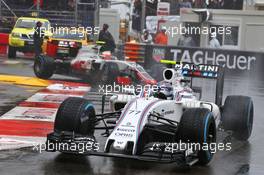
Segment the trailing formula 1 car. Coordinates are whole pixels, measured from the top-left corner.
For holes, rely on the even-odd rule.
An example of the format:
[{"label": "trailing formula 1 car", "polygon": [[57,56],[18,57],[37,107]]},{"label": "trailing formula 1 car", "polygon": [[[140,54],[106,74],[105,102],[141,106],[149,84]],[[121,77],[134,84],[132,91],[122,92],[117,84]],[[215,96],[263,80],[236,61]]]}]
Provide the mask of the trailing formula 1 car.
[{"label": "trailing formula 1 car", "polygon": [[[216,136],[218,131],[229,133],[237,139],[243,141],[247,141],[251,134],[253,123],[253,103],[251,97],[241,96],[228,96],[222,106],[222,100],[224,76],[222,67],[210,65],[195,65],[187,63],[176,64],[175,69],[166,69],[163,74],[165,82],[161,82],[157,91],[151,89],[146,93],[142,93],[137,96],[125,95],[114,95],[111,103],[113,111],[109,113],[105,113],[103,108],[105,99],[103,95],[102,101],[103,103],[101,114],[96,114],[94,106],[88,100],[81,98],[68,98],[61,104],[56,117],[54,127],[54,132],[49,134],[47,138],[46,151],[60,151],[64,153],[83,154],[91,156],[98,156],[128,158],[140,160],[167,163],[175,162],[181,165],[191,165],[198,163],[201,165],[206,165],[212,160],[216,147]],[[194,78],[202,78],[216,80],[216,102],[209,102],[200,100],[195,94],[203,92],[197,88],[192,88],[192,82]],[[102,129],[107,131],[101,134],[107,138],[101,149],[96,140],[100,137],[97,132]],[[81,144],[84,145],[90,145],[81,152],[77,150],[73,150],[68,146]],[[124,103],[124,107],[116,104],[121,102]],[[226,148],[231,146],[226,144]],[[60,145],[56,147],[50,145]]]},{"label": "trailing formula 1 car", "polygon": [[133,62],[122,61],[113,56],[109,53],[106,52],[101,54],[99,51],[101,46],[99,45],[90,45],[88,46],[83,46],[79,51],[76,58],[73,59],[69,58],[52,58],[48,56],[42,55],[35,59],[34,66],[34,71],[35,75],[39,78],[45,79],[49,79],[53,74],[59,74],[80,77],[92,83],[101,81],[104,84],[111,84],[115,82],[118,84],[156,84],[156,80],[155,80],[146,72],[142,66]]}]

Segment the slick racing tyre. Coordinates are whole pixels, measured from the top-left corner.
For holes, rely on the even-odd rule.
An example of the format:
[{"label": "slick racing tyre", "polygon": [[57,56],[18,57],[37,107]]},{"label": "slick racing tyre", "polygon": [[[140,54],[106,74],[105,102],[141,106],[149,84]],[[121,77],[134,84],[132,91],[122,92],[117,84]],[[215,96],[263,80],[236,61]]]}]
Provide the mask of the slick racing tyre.
[{"label": "slick racing tyre", "polygon": [[76,97],[70,97],[65,100],[60,106],[57,113],[55,120],[54,128],[55,132],[59,133],[63,131],[65,131],[74,132],[74,133],[88,136],[92,136],[94,133],[95,121],[96,117],[95,114],[95,110],[93,106],[90,102],[85,99]]},{"label": "slick racing tyre", "polygon": [[16,48],[11,46],[9,46],[8,51],[8,58],[16,58]]},{"label": "slick racing tyre", "polygon": [[233,131],[233,135],[237,140],[246,141],[251,135],[252,130],[253,126],[253,119],[254,111],[253,102],[251,98],[250,97],[242,96],[228,96],[225,101],[222,114],[222,121],[223,127],[225,130],[229,130]]},{"label": "slick racing tyre", "polygon": [[35,74],[38,78],[47,79],[51,77],[53,75],[55,67],[54,60],[53,58],[42,55],[39,55],[41,56],[35,58],[34,67],[34,72]]},{"label": "slick racing tyre", "polygon": [[[216,126],[215,121],[213,115],[208,109],[202,108],[191,108],[186,110],[183,114],[180,122],[178,132],[177,130],[178,139],[183,143],[191,143],[198,144],[200,145],[200,149],[196,150],[199,161],[197,162],[201,165],[207,165],[212,159],[213,158],[213,154],[210,145],[211,144],[216,142]],[[203,146],[207,146],[208,149],[201,149]]]}]

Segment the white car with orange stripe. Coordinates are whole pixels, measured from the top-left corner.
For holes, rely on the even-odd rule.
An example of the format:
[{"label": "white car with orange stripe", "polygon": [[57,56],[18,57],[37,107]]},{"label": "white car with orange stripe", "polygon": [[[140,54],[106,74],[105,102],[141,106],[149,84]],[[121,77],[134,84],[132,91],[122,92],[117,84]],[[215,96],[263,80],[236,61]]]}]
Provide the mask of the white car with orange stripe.
[{"label": "white car with orange stripe", "polygon": [[108,52],[104,53],[99,53],[100,46],[90,45],[88,46],[83,46],[79,51],[75,59],[61,58],[53,58],[45,55],[41,55],[35,59],[34,68],[34,73],[38,78],[47,79],[51,78],[55,74],[67,75],[82,78],[87,81],[91,84],[95,84],[102,81],[102,84],[111,84],[115,83],[120,85],[127,84],[131,85],[134,84],[156,84],[156,80],[151,77],[144,69],[142,66],[134,62],[119,60]]},{"label": "white car with orange stripe", "polygon": [[[164,80],[170,84],[164,87],[171,87],[172,96],[163,89],[156,92],[149,91],[148,95],[141,96],[137,96],[127,101],[123,108],[107,113],[95,114],[95,108],[88,100],[81,98],[67,98],[61,105],[58,111],[55,121],[54,132],[48,135],[47,140],[47,151],[59,151],[63,153],[85,154],[92,156],[98,156],[128,158],[140,160],[170,163],[174,162],[186,165],[191,165],[198,163],[205,165],[209,163],[212,159],[214,154],[218,149],[216,139],[216,135],[218,131],[230,131],[235,138],[242,141],[246,141],[251,135],[253,120],[253,103],[251,97],[241,96],[228,96],[225,101],[224,105],[222,105],[223,82],[223,73],[221,67],[210,65],[195,65],[187,63],[181,63],[180,65],[176,65],[175,69],[168,69],[164,71]],[[190,84],[193,77],[202,78],[209,78],[217,80],[216,103],[199,100],[190,88],[185,86],[188,81],[183,77],[191,77]],[[64,144],[64,148],[73,144],[82,144],[91,146],[83,150],[61,149],[61,147],[49,147],[55,144]],[[101,135],[108,138],[102,143],[97,143],[96,132],[103,129],[106,131]],[[220,147],[227,150],[231,149],[231,143],[222,143]],[[103,103],[102,110],[104,107],[105,97],[101,98]],[[179,75],[179,68],[183,76]],[[129,99],[126,95],[122,97]]]}]

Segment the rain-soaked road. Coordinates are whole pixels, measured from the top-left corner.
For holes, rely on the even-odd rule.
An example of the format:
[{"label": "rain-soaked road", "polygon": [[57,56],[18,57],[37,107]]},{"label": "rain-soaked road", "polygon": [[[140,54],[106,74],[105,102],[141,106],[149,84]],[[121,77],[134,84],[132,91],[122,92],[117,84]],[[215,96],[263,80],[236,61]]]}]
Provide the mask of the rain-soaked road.
[{"label": "rain-soaked road", "polygon": [[[211,164],[205,167],[196,166],[189,168],[178,167],[173,164],[156,164],[130,160],[96,157],[84,157],[68,155],[64,155],[59,153],[49,153],[45,152],[39,153],[35,152],[30,149],[13,150],[0,152],[0,175],[12,175],[26,175],[37,174],[41,175],[66,174],[135,174],[139,175],[142,174],[160,175],[171,174],[185,174],[204,175],[208,174],[217,175],[234,175],[245,174],[260,175],[264,174],[264,154],[263,150],[264,140],[264,119],[263,115],[264,99],[264,80],[253,79],[248,77],[234,77],[226,79],[224,91],[225,96],[229,94],[237,95],[239,94],[252,96],[254,102],[255,112],[254,129],[251,137],[247,143],[242,143],[237,141],[233,141],[232,146],[232,150],[227,152],[218,152],[215,156]],[[0,109],[1,113],[7,110],[6,108],[10,108],[10,104],[13,105],[34,93],[37,89],[30,87],[20,87],[12,85],[8,85],[0,83],[0,98],[1,96]],[[0,74],[6,73],[13,74],[33,75],[30,67],[31,63],[26,61],[26,64],[4,65],[0,64]],[[205,98],[212,96],[212,87],[207,87]],[[18,93],[12,93],[16,91]]]}]

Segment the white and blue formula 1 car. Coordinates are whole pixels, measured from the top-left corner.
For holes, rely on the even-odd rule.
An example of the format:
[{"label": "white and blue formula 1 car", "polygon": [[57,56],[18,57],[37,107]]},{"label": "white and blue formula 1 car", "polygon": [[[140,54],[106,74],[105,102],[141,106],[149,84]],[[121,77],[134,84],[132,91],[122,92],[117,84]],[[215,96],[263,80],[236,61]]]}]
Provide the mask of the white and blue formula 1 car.
[{"label": "white and blue formula 1 car", "polygon": [[[250,137],[253,124],[253,103],[251,97],[241,96],[228,96],[225,101],[224,105],[222,105],[222,99],[224,75],[222,67],[210,65],[195,65],[187,63],[176,64],[175,69],[166,69],[163,74],[164,78],[164,82],[160,85],[157,92],[152,91],[142,96],[120,95],[114,95],[111,99],[111,107],[113,111],[109,113],[95,114],[95,108],[88,100],[81,98],[67,98],[61,105],[58,111],[55,121],[54,132],[48,135],[47,140],[47,151],[60,151],[64,153],[83,154],[93,156],[128,158],[147,161],[152,161],[166,163],[170,163],[174,162],[179,164],[190,165],[197,163],[201,165],[206,165],[212,160],[214,153],[214,148],[210,145],[215,145],[217,132],[222,131],[227,131],[238,140],[245,141]],[[216,81],[216,93],[215,102],[202,101],[194,95],[203,91],[192,87],[192,78],[208,78]],[[101,149],[87,149],[81,153],[77,151],[62,149],[60,147],[49,149],[49,143],[62,144],[66,147],[72,144],[85,144],[90,143],[95,144],[99,138],[95,137],[99,129],[108,131],[103,133],[106,138]],[[181,149],[180,144],[188,145]]]}]

